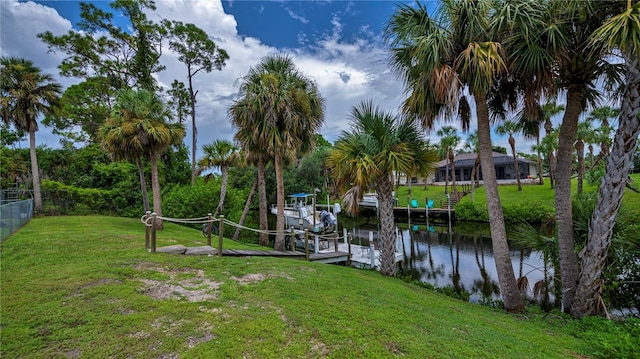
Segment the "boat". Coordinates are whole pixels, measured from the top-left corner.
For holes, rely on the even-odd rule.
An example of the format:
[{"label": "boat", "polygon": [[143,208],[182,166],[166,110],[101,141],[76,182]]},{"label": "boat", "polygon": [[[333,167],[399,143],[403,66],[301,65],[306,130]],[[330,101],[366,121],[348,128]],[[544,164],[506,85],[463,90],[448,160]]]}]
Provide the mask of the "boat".
[{"label": "boat", "polygon": [[360,207],[369,208],[377,208],[378,206],[378,195],[375,193],[366,193],[358,203],[359,208]]},{"label": "boat", "polygon": [[[292,227],[299,230],[308,230],[313,233],[324,233],[333,231],[335,229],[337,222],[335,215],[329,211],[324,209],[319,211],[314,208],[313,198],[313,194],[303,193],[288,195],[289,201],[285,204],[284,213],[285,227],[288,229]],[[277,216],[278,210],[276,205],[271,205],[271,213]]]}]

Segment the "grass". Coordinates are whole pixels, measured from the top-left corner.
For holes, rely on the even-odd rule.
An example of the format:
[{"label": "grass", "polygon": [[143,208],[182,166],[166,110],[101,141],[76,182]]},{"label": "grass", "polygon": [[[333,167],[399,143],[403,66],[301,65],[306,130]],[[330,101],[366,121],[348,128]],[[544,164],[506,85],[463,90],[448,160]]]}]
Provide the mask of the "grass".
[{"label": "grass", "polygon": [[[550,182],[547,177],[543,185],[532,184],[528,185],[522,184],[522,191],[518,191],[517,185],[499,185],[498,188],[502,205],[506,207],[532,203],[538,204],[542,208],[551,215],[555,215],[555,191],[550,187]],[[422,185],[419,186],[412,186],[411,195],[408,195],[408,186],[402,186],[397,189],[398,206],[406,207],[409,199],[416,199],[420,207],[423,207],[425,203],[425,198],[434,199],[435,206],[439,207],[441,203],[445,203],[446,199],[446,195],[444,192],[444,186],[437,186],[429,185],[426,190]],[[623,198],[623,205],[630,215],[640,219],[640,193],[627,189]],[[482,186],[475,189],[475,204],[482,208],[486,208],[486,197],[485,188]],[[640,173],[630,174],[636,189],[640,190]],[[584,192],[593,192],[597,191],[597,186],[588,184],[588,182],[584,180],[583,187]],[[574,177],[572,181],[572,193],[577,193],[577,181]],[[468,194],[462,198],[461,202],[471,202],[471,196]],[[457,187],[461,191],[461,185]]]},{"label": "grass", "polygon": [[[382,277],[379,273],[291,259],[193,256],[147,253],[144,249],[144,228],[140,220],[91,216],[87,217],[37,217],[1,245],[0,322],[3,358],[54,358],[58,357],[115,358],[223,358],[388,358],[401,356],[409,358],[458,358],[481,357],[504,358],[577,358],[597,354],[601,349],[583,334],[591,331],[579,321],[532,311],[525,314],[509,315],[499,310],[459,301],[398,279]],[[158,245],[183,244],[189,246],[202,245],[206,239],[196,230],[165,222],[165,230],[158,233]],[[597,341],[615,340],[605,334],[597,334]],[[225,240],[226,248],[244,246]]]}]

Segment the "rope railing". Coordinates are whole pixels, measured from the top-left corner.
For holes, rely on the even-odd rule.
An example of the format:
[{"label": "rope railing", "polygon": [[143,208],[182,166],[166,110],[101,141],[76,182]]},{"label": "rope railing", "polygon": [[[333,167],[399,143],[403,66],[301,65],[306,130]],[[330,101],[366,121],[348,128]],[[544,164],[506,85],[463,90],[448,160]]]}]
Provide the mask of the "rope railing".
[{"label": "rope railing", "polygon": [[[219,223],[219,233],[218,255],[222,256],[222,242],[224,225],[227,225],[261,234],[265,234],[273,236],[281,235],[290,236],[304,235],[306,243],[309,241],[309,237],[312,236],[316,239],[326,241],[332,240],[337,241],[338,235],[336,232],[324,234],[309,233],[308,231],[292,228],[281,231],[275,230],[262,230],[242,225],[227,219],[222,215],[218,218],[214,218],[210,213],[207,217],[185,218],[176,218],[159,216],[154,213],[147,211],[140,219],[146,228],[145,241],[145,248],[153,253],[156,251],[156,228],[154,224],[158,221],[165,221],[184,224],[200,224]],[[203,233],[208,238],[207,245],[211,246],[211,226],[203,226]],[[291,250],[295,252],[295,238],[291,238]],[[335,249],[337,252],[337,242],[335,242]]]}]

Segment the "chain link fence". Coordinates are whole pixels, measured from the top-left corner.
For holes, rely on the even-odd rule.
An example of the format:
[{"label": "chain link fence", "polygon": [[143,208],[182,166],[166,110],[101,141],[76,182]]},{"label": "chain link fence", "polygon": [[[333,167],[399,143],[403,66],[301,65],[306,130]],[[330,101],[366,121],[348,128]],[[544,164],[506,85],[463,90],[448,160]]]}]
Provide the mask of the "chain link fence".
[{"label": "chain link fence", "polygon": [[11,198],[11,195],[7,195],[6,191],[2,191],[0,205],[0,242],[2,242],[26,224],[33,216],[33,199],[29,198],[30,199],[17,200],[17,198]]}]

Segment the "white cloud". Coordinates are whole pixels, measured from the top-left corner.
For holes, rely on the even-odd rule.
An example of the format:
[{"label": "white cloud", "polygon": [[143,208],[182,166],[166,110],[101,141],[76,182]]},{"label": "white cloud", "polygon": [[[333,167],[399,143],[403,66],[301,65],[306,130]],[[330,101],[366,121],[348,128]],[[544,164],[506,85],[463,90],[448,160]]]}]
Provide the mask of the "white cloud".
[{"label": "white cloud", "polygon": [[0,5],[0,52],[1,56],[19,57],[31,60],[45,73],[55,74],[59,73],[57,67],[63,57],[61,54],[47,53],[47,46],[35,35],[49,30],[55,35],[62,35],[71,29],[71,22],[59,16],[55,10],[49,7],[31,2],[21,3],[14,0],[1,0]]},{"label": "white cloud", "polygon": [[294,19],[299,21],[304,24],[308,24],[309,22],[309,20],[303,16],[296,13],[289,8],[287,7],[285,7],[285,9],[290,17]]}]

